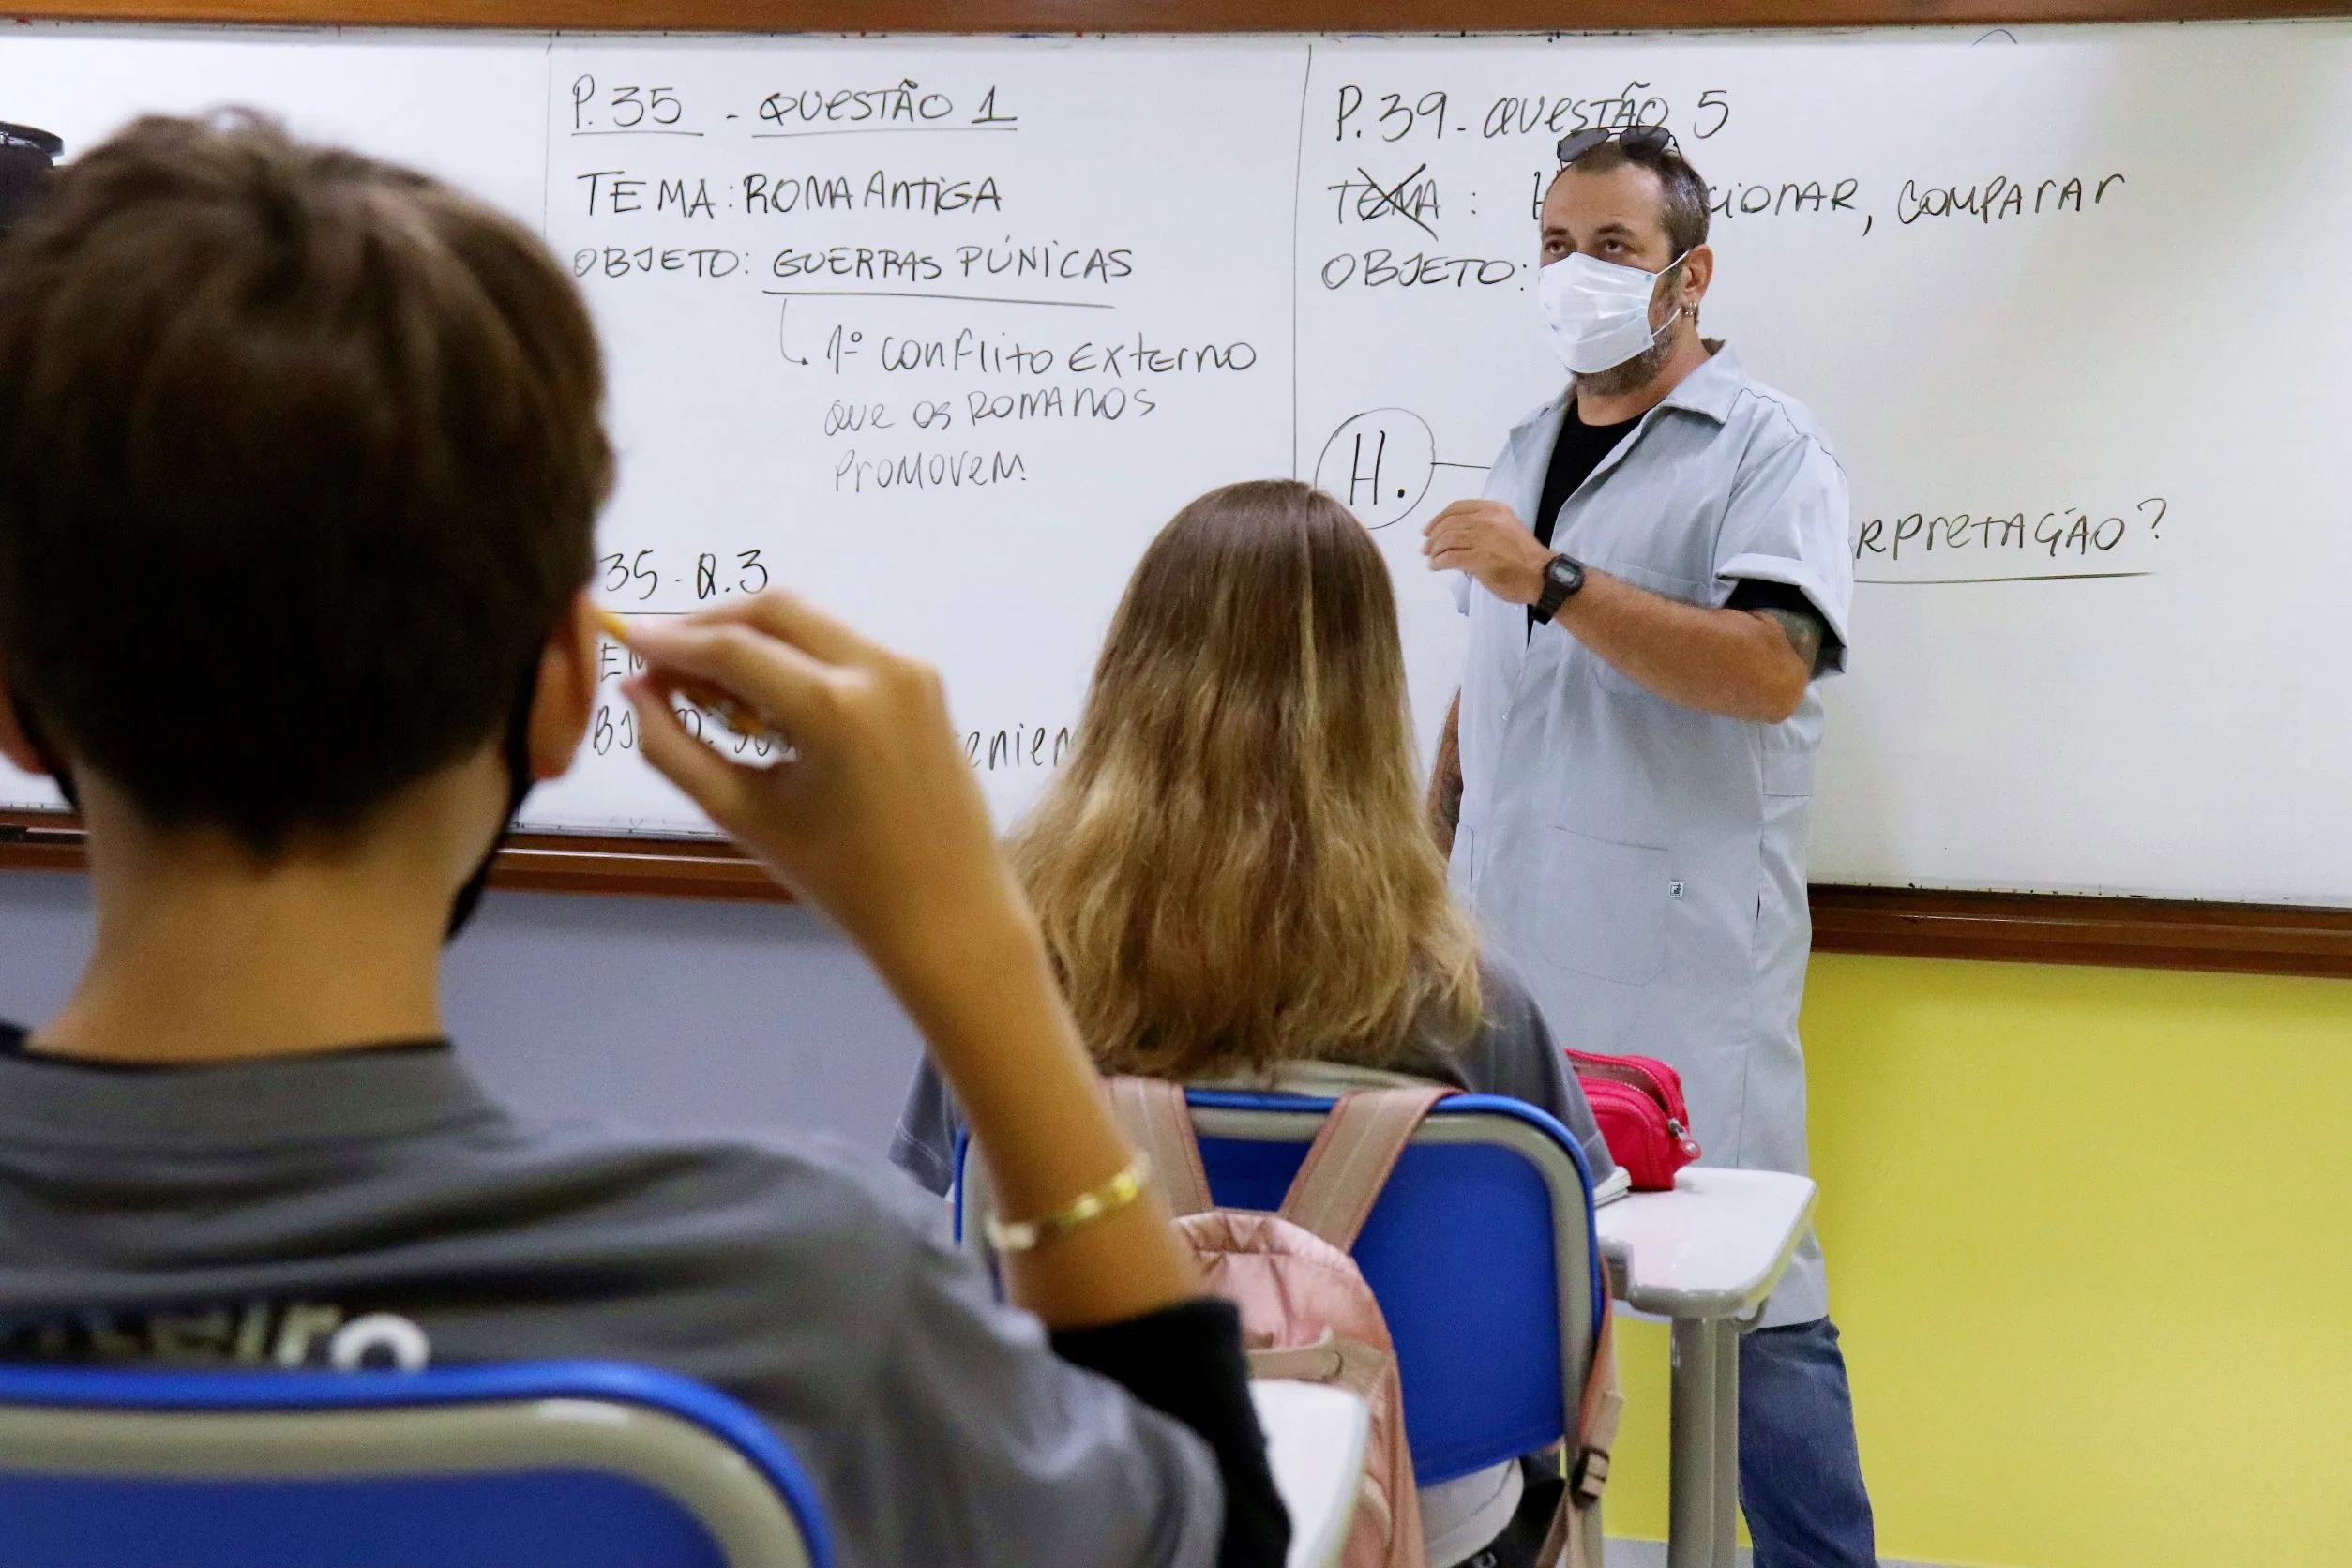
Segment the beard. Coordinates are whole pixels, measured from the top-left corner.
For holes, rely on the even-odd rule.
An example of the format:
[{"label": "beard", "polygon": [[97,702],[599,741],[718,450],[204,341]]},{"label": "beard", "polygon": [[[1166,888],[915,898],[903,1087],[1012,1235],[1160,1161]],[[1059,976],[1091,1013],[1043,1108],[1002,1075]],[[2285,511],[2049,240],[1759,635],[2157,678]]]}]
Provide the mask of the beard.
[{"label": "beard", "polygon": [[1577,391],[1599,397],[1616,397],[1638,391],[1655,380],[1662,371],[1673,347],[1671,339],[1662,334],[1659,339],[1636,356],[1606,370],[1592,373],[1575,373],[1574,380]]},{"label": "beard", "polygon": [[1678,275],[1672,294],[1666,302],[1669,307],[1666,322],[1656,329],[1651,344],[1632,358],[1600,372],[1574,373],[1576,390],[1598,397],[1616,397],[1638,391],[1656,380],[1675,348],[1672,329],[1687,309]]}]

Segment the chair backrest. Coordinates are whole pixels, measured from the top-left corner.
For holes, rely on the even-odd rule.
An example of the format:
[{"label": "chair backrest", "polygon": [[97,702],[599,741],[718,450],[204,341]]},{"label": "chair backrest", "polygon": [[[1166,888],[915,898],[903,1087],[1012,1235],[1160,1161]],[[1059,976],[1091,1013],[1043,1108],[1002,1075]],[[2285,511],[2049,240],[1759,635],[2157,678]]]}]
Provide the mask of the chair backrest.
[{"label": "chair backrest", "polygon": [[[1352,1255],[1380,1305],[1398,1356],[1408,1435],[1417,1482],[1427,1487],[1545,1447],[1574,1431],[1602,1297],[1588,1169],[1575,1138],[1548,1114],[1514,1099],[1465,1093],[1441,1101],[1416,1133],[1363,1228]],[[1278,1093],[1192,1090],[1186,1093],[1214,1199],[1220,1207],[1271,1211],[1278,1207],[1332,1100]],[[959,1149],[954,1217],[957,1234],[976,1248],[988,1202],[984,1164]]]},{"label": "chair backrest", "polygon": [[813,1491],[783,1443],[757,1416],[723,1394],[679,1377],[626,1364],[569,1362],[392,1372],[217,1372],[0,1366],[0,1560],[15,1568],[828,1568],[831,1553]]}]

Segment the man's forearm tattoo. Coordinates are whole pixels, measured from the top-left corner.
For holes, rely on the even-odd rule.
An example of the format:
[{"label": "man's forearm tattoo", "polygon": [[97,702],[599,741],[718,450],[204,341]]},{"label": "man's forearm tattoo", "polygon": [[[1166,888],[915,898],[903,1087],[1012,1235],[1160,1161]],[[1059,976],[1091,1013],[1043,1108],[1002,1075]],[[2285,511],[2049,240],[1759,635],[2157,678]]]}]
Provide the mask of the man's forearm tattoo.
[{"label": "man's forearm tattoo", "polygon": [[1431,831],[1441,851],[1450,853],[1458,824],[1463,786],[1458,734],[1460,699],[1457,692],[1442,730],[1431,782],[1429,805]]},{"label": "man's forearm tattoo", "polygon": [[1780,626],[1793,651],[1810,672],[1818,673],[1820,654],[1826,628],[1820,617],[1811,612],[1774,607],[1763,607],[1749,611],[1772,621]]}]

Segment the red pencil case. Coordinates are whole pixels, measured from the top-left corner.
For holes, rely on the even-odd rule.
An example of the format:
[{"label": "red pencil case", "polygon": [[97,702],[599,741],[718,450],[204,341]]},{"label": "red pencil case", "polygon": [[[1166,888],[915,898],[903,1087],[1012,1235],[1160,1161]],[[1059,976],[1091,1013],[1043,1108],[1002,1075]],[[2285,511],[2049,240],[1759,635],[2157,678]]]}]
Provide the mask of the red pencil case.
[{"label": "red pencil case", "polygon": [[1703,1153],[1689,1132],[1689,1115],[1679,1075],[1669,1064],[1650,1057],[1606,1055],[1568,1049],[1564,1052],[1592,1109],[1613,1158],[1627,1170],[1634,1190],[1671,1190],[1675,1172]]}]

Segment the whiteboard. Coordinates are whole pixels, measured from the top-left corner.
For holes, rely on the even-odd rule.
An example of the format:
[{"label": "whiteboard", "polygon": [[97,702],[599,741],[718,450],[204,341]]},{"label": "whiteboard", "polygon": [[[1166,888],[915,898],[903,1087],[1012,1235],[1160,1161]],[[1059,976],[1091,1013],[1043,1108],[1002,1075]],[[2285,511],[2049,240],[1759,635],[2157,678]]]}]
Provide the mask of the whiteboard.
[{"label": "whiteboard", "polygon": [[[1374,526],[1397,580],[1418,731],[1427,746],[1459,674],[1459,617],[1417,554],[1420,523],[1477,488],[1508,427],[1559,386],[1532,307],[1533,204],[1561,130],[1631,116],[1669,125],[1716,189],[1718,273],[1706,318],[1756,375],[1814,407],[1853,480],[1858,582],[1849,673],[1831,682],[1812,868],[1817,881],[2352,903],[2352,706],[2334,643],[2352,573],[2336,429],[2352,402],[2352,288],[2334,274],[2352,234],[2352,23],[2329,23],[1822,34],[1446,38],[687,38],[15,27],[0,42],[1,118],[41,124],[83,148],[135,112],[237,102],[450,178],[532,222],[581,282],[608,347],[621,481],[599,531],[601,596],[636,613],[671,613],[786,581],[939,665],[992,807],[1007,821],[1032,800],[1066,741],[1103,629],[1137,553],[1179,504],[1214,483],[1285,472],[1326,483]],[[658,835],[709,830],[636,756],[625,705],[608,698],[576,772],[532,797],[527,826]],[[53,804],[45,783],[5,776],[0,803]]]}]

